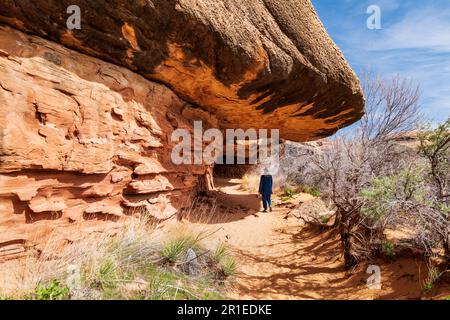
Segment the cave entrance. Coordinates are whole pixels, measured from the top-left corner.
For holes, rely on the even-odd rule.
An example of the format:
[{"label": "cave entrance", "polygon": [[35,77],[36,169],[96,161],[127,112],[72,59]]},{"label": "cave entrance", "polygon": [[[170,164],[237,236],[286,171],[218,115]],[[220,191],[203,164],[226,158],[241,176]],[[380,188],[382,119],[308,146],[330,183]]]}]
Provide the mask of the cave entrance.
[{"label": "cave entrance", "polygon": [[235,164],[229,165],[231,164],[216,164],[213,169],[213,178],[241,178],[255,166],[256,165],[244,164]]},{"label": "cave entrance", "polygon": [[241,184],[243,180],[241,180],[246,174],[250,172],[254,169],[255,165],[251,164],[237,164],[235,160],[234,164],[215,164],[212,170],[212,178],[215,191],[216,190],[222,190],[221,187],[227,187],[239,185]]}]

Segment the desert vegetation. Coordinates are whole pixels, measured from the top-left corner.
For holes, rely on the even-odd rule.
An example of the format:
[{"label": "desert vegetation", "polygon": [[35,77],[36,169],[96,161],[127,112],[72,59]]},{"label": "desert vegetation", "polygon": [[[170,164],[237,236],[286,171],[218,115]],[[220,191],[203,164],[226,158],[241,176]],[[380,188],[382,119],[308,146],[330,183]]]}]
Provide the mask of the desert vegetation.
[{"label": "desert vegetation", "polygon": [[77,299],[139,299],[160,300],[183,299],[223,299],[228,286],[237,268],[237,263],[224,245],[220,244],[213,250],[205,250],[201,244],[209,236],[201,233],[192,233],[187,230],[169,235],[158,230],[157,226],[143,215],[132,218],[113,232],[105,234],[95,234],[61,248],[54,248],[50,239],[49,246],[37,257],[30,257],[16,270],[18,281],[14,289],[0,292],[1,299],[22,299],[45,300]]},{"label": "desert vegetation", "polygon": [[[392,257],[406,251],[421,255],[430,261],[429,275],[423,288],[429,288],[448,270],[449,252],[449,240],[450,120],[437,126],[425,125],[421,122],[419,89],[408,80],[397,77],[387,80],[368,74],[363,81],[367,104],[365,117],[353,127],[322,143],[286,144],[280,167],[284,169],[287,183],[298,185],[304,190],[313,190],[315,195],[321,197],[333,214],[333,226],[340,234],[345,264],[348,268],[381,255]],[[409,234],[402,241],[395,243],[389,240],[386,235],[389,230]],[[307,221],[321,221],[316,217]]]}]

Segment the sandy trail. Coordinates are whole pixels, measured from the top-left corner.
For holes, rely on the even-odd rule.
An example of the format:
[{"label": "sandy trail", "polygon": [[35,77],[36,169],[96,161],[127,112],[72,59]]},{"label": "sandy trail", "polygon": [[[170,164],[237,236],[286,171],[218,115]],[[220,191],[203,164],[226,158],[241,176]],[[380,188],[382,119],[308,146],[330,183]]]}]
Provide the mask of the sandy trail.
[{"label": "sandy trail", "polygon": [[[289,214],[289,209],[283,207],[278,199],[274,199],[274,213],[260,213],[260,204],[256,194],[249,194],[240,189],[240,180],[229,180],[219,179],[215,181],[218,191],[213,193],[218,205],[208,223],[200,223],[190,216],[183,220],[183,224],[191,229],[196,228],[204,232],[212,233],[207,242],[212,247],[223,241],[231,249],[239,263],[239,270],[233,288],[229,294],[229,298],[236,299],[419,299],[421,295],[421,283],[424,277],[425,263],[409,258],[399,258],[392,262],[381,261],[375,262],[381,269],[382,290],[372,290],[367,287],[366,281],[370,275],[366,273],[367,265],[361,266],[350,274],[344,270],[339,238],[332,232],[324,232],[305,225],[302,221]],[[294,202],[299,203],[313,199],[310,195],[301,194],[296,196]],[[450,295],[450,287],[439,289],[438,296]]]},{"label": "sandy trail", "polygon": [[[381,268],[382,290],[370,290],[366,283],[370,275],[366,273],[367,265],[361,265],[350,273],[344,270],[339,238],[335,233],[304,225],[302,221],[290,214],[290,209],[281,201],[274,196],[274,213],[262,213],[260,202],[256,194],[250,194],[241,189],[240,180],[216,179],[217,189],[198,203],[192,203],[193,210],[189,210],[180,221],[173,219],[161,225],[158,229],[164,237],[174,237],[199,234],[203,237],[202,245],[213,251],[219,243],[225,243],[238,262],[238,272],[230,284],[227,298],[235,299],[422,299],[421,285],[426,277],[425,271],[426,267],[423,261],[410,258],[397,258],[392,261],[377,261],[371,262]],[[0,280],[11,281],[11,285],[17,285],[16,273],[10,272],[19,266],[22,260],[10,260],[0,266]],[[440,298],[450,296],[450,284],[446,283],[437,287],[428,298]],[[314,199],[309,194],[298,194],[290,201],[293,206]]]}]

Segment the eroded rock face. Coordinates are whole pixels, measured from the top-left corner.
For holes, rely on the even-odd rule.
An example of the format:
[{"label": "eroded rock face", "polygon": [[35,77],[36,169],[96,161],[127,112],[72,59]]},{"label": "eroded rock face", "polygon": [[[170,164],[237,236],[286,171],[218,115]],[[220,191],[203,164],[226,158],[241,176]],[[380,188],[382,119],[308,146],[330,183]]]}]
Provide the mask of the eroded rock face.
[{"label": "eroded rock face", "polygon": [[[304,141],[327,136],[359,119],[363,115],[364,100],[358,80],[341,53],[326,33],[309,0],[139,0],[115,0],[111,1],[87,0],[0,0],[0,21],[25,31],[37,34],[83,52],[129,68],[150,79],[155,79],[168,85],[181,97],[215,114],[222,128],[255,128],[280,129],[281,138],[297,141]],[[81,30],[68,30],[65,23],[68,18],[67,8],[71,5],[78,5],[81,10]]]},{"label": "eroded rock face", "polygon": [[[211,186],[211,168],[205,165],[173,165],[170,156],[173,145],[169,136],[177,127],[192,130],[193,120],[202,120],[204,128],[280,129],[280,138],[302,141],[324,137],[360,118],[363,113],[364,100],[358,80],[339,50],[326,33],[312,6],[308,0],[67,0],[0,0],[0,257],[22,254],[31,243],[57,232],[62,240],[71,241],[87,232],[102,230],[136,211],[144,211],[157,219],[165,219],[191,204],[192,197]],[[81,10],[81,30],[69,30],[66,25],[69,5],[78,5]]]},{"label": "eroded rock face", "polygon": [[73,236],[74,229],[96,226],[95,220],[118,221],[128,214],[143,210],[158,219],[168,218],[182,208],[188,206],[210,169],[202,165],[173,165],[170,156],[173,145],[170,138],[174,128],[192,129],[192,116],[211,126],[217,125],[214,116],[193,108],[164,86],[147,80],[125,68],[117,66],[77,53],[38,37],[26,35],[8,27],[0,26],[0,247],[8,247],[12,253],[22,252],[16,247],[53,230],[64,230],[68,237]]}]

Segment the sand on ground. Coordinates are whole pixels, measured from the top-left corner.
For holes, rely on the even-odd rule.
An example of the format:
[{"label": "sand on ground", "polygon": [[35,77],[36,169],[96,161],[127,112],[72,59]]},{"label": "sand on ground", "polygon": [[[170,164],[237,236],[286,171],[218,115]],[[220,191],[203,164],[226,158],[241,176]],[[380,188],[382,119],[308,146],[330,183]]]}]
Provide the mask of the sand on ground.
[{"label": "sand on ground", "polygon": [[[334,231],[325,231],[305,224],[290,213],[290,209],[283,206],[282,202],[274,196],[274,211],[270,213],[261,213],[261,204],[256,194],[251,194],[242,190],[239,179],[215,179],[217,191],[212,194],[213,205],[202,211],[202,219],[196,219],[197,214],[187,214],[181,221],[165,226],[168,230],[172,228],[183,228],[200,232],[207,235],[204,243],[212,249],[219,243],[225,243],[238,261],[239,268],[228,295],[232,299],[418,299],[422,297],[421,286],[426,276],[426,264],[419,259],[409,258],[398,258],[392,261],[375,261],[371,263],[380,267],[381,275],[381,289],[370,289],[367,285],[367,280],[372,274],[367,273],[368,264],[362,265],[350,272],[344,269],[339,237]],[[434,299],[450,295],[450,285],[443,285],[433,294]],[[314,198],[307,194],[299,194],[292,200],[297,204]]]},{"label": "sand on ground", "polygon": [[[224,243],[238,262],[238,269],[227,285],[227,298],[233,299],[423,299],[421,288],[426,276],[426,263],[418,258],[397,257],[391,261],[379,260],[369,263],[379,267],[381,272],[381,290],[367,288],[367,280],[371,275],[366,272],[369,264],[361,265],[350,272],[345,270],[339,236],[336,231],[325,230],[307,225],[292,214],[291,210],[300,204],[315,199],[309,194],[297,194],[287,203],[274,196],[274,211],[269,213],[261,213],[261,203],[256,195],[242,189],[240,179],[215,179],[217,189],[196,203],[192,203],[191,208],[182,213],[178,220],[172,219],[158,226],[156,231],[168,238],[182,235],[200,235],[202,246],[213,251],[219,244]],[[18,259],[2,263],[0,270],[0,287],[3,282],[16,286],[21,285],[20,273],[16,275],[12,270],[22,270],[26,273],[27,259]],[[440,285],[424,298],[439,299],[450,296],[450,283]]]}]

